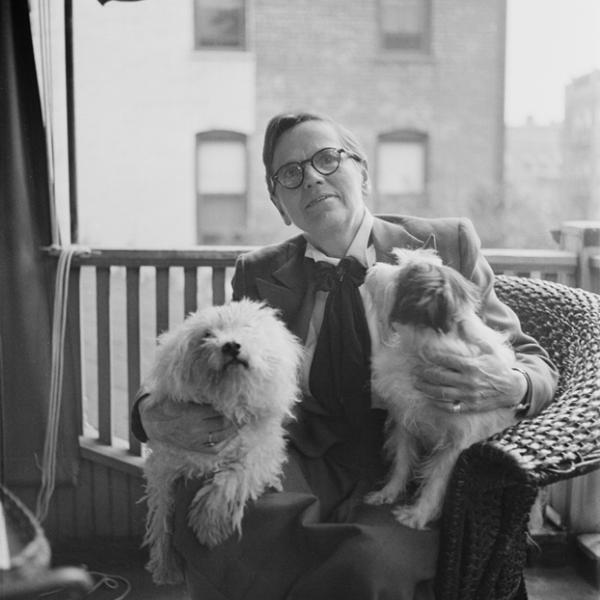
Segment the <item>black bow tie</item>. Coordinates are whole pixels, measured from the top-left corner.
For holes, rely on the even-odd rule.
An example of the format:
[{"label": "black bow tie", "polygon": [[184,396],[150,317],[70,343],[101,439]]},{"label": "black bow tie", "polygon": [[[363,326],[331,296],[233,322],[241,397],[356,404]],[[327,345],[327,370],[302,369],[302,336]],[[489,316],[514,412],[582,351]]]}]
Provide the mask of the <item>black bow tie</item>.
[{"label": "black bow tie", "polygon": [[364,281],[366,269],[355,257],[345,257],[336,265],[322,261],[316,262],[314,266],[314,277],[316,288],[319,290],[330,292],[335,286],[341,283],[348,278],[352,284],[357,287],[361,285]]}]

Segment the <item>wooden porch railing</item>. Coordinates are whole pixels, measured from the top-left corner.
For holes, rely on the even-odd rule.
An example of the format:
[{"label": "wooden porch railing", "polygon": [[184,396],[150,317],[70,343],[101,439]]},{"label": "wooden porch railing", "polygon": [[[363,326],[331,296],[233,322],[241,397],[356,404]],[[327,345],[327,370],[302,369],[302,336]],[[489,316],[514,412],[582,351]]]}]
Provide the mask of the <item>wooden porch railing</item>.
[{"label": "wooden porch railing", "polygon": [[[90,254],[74,257],[72,267],[71,310],[80,314],[79,323],[91,325],[87,331],[96,329],[96,349],[86,342],[84,332],[73,332],[81,341],[82,373],[76,376],[82,383],[82,398],[89,403],[95,397],[97,406],[84,406],[83,415],[95,414],[93,423],[85,422],[82,432],[97,431],[94,437],[82,436],[82,447],[85,455],[105,462],[111,458],[121,461],[121,468],[139,469],[142,447],[129,431],[128,414],[144,374],[142,350],[152,347],[156,336],[172,326],[190,312],[212,303],[219,304],[229,299],[229,283],[236,257],[250,248],[200,248],[191,250],[92,250]],[[575,253],[560,251],[485,250],[485,254],[496,273],[515,274],[552,280],[572,285],[576,284],[578,258]],[[115,373],[126,374],[126,386],[115,382]],[[121,396],[126,392],[126,402],[115,402],[115,393]],[[142,330],[142,315],[153,312]],[[89,389],[89,381],[95,382],[96,390]]]}]

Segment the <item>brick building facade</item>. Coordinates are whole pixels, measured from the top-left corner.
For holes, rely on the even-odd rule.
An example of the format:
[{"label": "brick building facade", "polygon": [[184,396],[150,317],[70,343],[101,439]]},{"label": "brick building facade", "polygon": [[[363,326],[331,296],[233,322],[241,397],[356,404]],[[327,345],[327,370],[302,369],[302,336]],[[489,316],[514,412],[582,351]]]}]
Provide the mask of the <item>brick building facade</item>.
[{"label": "brick building facade", "polygon": [[375,212],[399,212],[423,215],[464,215],[485,218],[487,202],[494,202],[502,186],[504,141],[504,93],[506,0],[294,0],[180,0],[176,2],[76,3],[74,7],[76,100],[81,242],[95,245],[165,246],[201,243],[262,243],[285,238],[294,232],[282,225],[267,196],[261,159],[262,136],[268,119],[279,111],[300,109],[319,111],[334,117],[356,133],[368,153],[373,186],[369,203]]},{"label": "brick building facade", "polygon": [[600,69],[574,79],[565,89],[565,116],[563,142],[565,197],[566,204],[571,207],[574,219],[600,220]]}]

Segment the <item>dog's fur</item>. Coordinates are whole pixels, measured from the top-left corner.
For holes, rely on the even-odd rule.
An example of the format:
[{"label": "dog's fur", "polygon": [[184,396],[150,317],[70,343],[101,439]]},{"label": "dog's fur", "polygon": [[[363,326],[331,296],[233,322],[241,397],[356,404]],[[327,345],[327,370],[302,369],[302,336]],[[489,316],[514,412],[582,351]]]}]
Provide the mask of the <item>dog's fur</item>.
[{"label": "dog's fur", "polygon": [[201,544],[214,547],[236,532],[241,535],[241,522],[246,502],[257,498],[269,487],[281,489],[280,479],[286,454],[283,423],[292,416],[292,410],[299,397],[297,383],[301,346],[270,307],[249,299],[217,307],[213,306],[190,315],[181,325],[160,336],[156,357],[145,385],[151,393],[148,404],[158,404],[167,400],[210,405],[238,427],[237,435],[215,454],[187,451],[157,442],[148,442],[151,450],[145,465],[148,512],[145,541],[150,549],[149,568],[156,583],[176,583],[181,581],[181,573],[171,546],[174,484],[178,478],[205,478],[205,482],[190,503],[188,522]]},{"label": "dog's fur", "polygon": [[504,335],[486,326],[477,314],[480,301],[478,288],[455,270],[443,264],[433,250],[395,250],[397,265],[378,263],[368,270],[365,283],[373,305],[380,340],[373,346],[372,369],[372,387],[388,411],[387,434],[385,448],[392,465],[386,486],[368,495],[366,501],[372,504],[406,502],[407,485],[413,475],[420,485],[413,505],[399,504],[393,510],[398,521],[410,527],[421,529],[440,515],[445,492],[452,469],[461,451],[477,441],[484,439],[514,423],[514,412],[506,408],[487,412],[449,413],[436,408],[414,385],[413,368],[427,361],[431,353],[472,357],[491,352],[497,361],[512,367],[516,365],[516,358]]}]

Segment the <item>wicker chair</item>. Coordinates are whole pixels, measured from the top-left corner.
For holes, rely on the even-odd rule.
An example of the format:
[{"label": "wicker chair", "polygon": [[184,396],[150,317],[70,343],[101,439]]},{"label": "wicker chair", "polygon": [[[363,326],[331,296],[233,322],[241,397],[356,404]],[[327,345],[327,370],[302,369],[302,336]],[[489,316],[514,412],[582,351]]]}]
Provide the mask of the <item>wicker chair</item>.
[{"label": "wicker chair", "polygon": [[498,276],[495,287],[498,297],[516,312],[525,331],[534,336],[549,353],[560,371],[559,385],[553,403],[539,416],[523,421],[486,441],[475,445],[463,452],[455,468],[445,503],[442,524],[442,538],[436,583],[436,599],[441,600],[522,600],[527,598],[523,575],[526,558],[528,517],[539,487],[580,475],[600,467],[600,295],[551,282],[508,276]]}]

